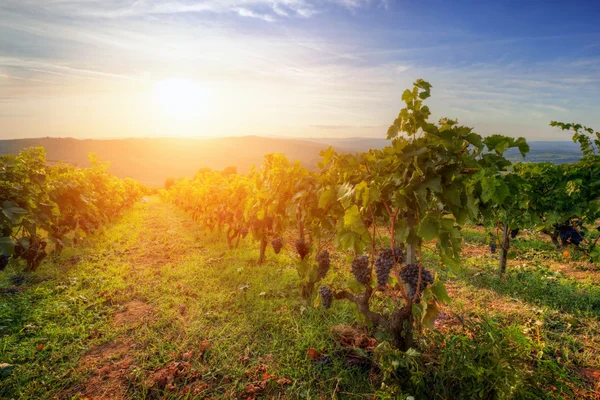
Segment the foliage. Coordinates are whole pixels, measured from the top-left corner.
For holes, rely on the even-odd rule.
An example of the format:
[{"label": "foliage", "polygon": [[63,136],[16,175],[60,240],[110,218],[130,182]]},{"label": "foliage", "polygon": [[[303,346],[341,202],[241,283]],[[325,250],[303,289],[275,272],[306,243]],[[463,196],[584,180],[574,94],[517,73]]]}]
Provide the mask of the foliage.
[{"label": "foliage", "polygon": [[429,274],[422,266],[421,244],[435,239],[437,251],[443,262],[451,266],[458,266],[460,249],[460,224],[479,218],[483,206],[507,199],[501,189],[489,185],[511,164],[502,155],[508,149],[516,146],[523,155],[529,150],[524,138],[514,139],[498,135],[483,138],[471,129],[449,119],[441,119],[438,124],[427,122],[431,112],[422,102],[430,96],[431,84],[419,79],[413,89],[404,91],[402,98],[406,105],[387,132],[392,144],[380,150],[372,150],[367,153],[345,155],[337,154],[331,149],[323,153],[323,164],[336,171],[337,181],[322,193],[320,203],[340,202],[344,210],[343,218],[339,218],[337,241],[338,247],[352,250],[359,255],[368,249],[372,270],[376,253],[381,250],[384,241],[379,232],[378,225],[384,226],[391,249],[396,248],[396,244],[406,243],[406,263],[417,267],[417,283],[402,281],[399,262],[393,267],[383,305],[391,313],[371,310],[372,298],[378,285],[374,282],[349,282],[346,290],[338,291],[334,297],[355,302],[360,310],[372,323],[384,327],[391,336],[394,346],[406,351],[412,344],[413,314],[418,324],[430,325],[437,315],[439,303],[449,300],[440,281],[425,290],[428,281],[421,279]]},{"label": "foliage", "polygon": [[515,172],[527,182],[530,209],[529,213],[534,215],[539,219],[538,226],[541,231],[550,235],[558,248],[572,243],[587,253],[593,261],[600,261],[600,247],[597,240],[589,240],[585,235],[589,236],[589,226],[595,227],[596,222],[600,215],[600,155],[598,151],[598,145],[600,141],[600,133],[578,124],[567,124],[553,121],[550,125],[573,132],[572,137],[574,141],[580,144],[583,157],[580,161],[572,164],[532,163],[515,165]]},{"label": "foliage", "polygon": [[145,188],[131,179],[120,180],[107,172],[108,167],[92,156],[92,166],[88,168],[77,168],[63,164],[47,166],[44,149],[40,147],[22,150],[16,157],[11,155],[0,158],[0,201],[2,205],[2,212],[0,216],[0,226],[2,233],[0,240],[0,251],[3,256],[11,256],[23,258],[26,262],[26,270],[35,270],[47,254],[48,241],[54,244],[55,249],[60,251],[65,244],[72,244],[86,235],[95,231],[98,227],[121,213],[123,209],[130,206],[146,192]]}]

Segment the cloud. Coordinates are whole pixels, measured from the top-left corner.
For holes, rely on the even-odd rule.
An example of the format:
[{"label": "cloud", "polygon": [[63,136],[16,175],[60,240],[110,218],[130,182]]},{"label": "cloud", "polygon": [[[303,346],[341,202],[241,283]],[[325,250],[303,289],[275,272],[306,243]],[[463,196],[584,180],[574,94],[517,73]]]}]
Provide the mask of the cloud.
[{"label": "cloud", "polygon": [[288,18],[297,17],[308,18],[325,10],[329,7],[338,7],[351,11],[376,5],[387,7],[387,1],[383,0],[244,0],[199,0],[193,1],[171,0],[138,0],[134,1],[108,0],[103,2],[47,0],[42,4],[34,0],[7,0],[11,9],[22,9],[36,7],[41,12],[57,15],[76,15],[103,18],[126,17],[143,15],[197,13],[232,13],[244,17],[257,18],[271,23],[278,18]]},{"label": "cloud", "polygon": [[[458,42],[411,48],[399,41],[385,39],[386,31],[368,30],[353,20],[358,9],[387,7],[385,2],[362,0],[209,0],[205,1],[109,0],[98,2],[79,0],[5,0],[0,7],[0,37],[10,38],[0,42],[0,71],[4,76],[0,82],[11,82],[10,102],[16,103],[39,93],[51,98],[70,91],[83,93],[88,90],[114,91],[115,96],[149,87],[157,80],[178,77],[200,81],[236,104],[226,108],[253,110],[261,121],[282,120],[301,129],[311,127],[364,127],[387,126],[401,108],[401,92],[420,77],[433,83],[433,95],[429,102],[435,118],[446,116],[457,117],[463,123],[524,123],[534,117],[536,123],[544,123],[558,113],[593,126],[598,119],[594,110],[600,102],[600,57],[564,59],[547,57],[544,61],[524,61],[511,53],[512,46],[529,40],[488,40],[463,35]],[[324,20],[336,6],[335,16],[345,16],[338,26],[348,26],[342,33],[323,24],[314,29],[306,29],[306,19],[318,14]],[[415,43],[406,32],[406,43]]]},{"label": "cloud", "polygon": [[271,15],[267,14],[263,14],[257,13],[247,8],[241,7],[240,7],[236,9],[237,14],[243,17],[249,17],[254,18],[261,19],[267,22],[274,22],[275,18]]}]

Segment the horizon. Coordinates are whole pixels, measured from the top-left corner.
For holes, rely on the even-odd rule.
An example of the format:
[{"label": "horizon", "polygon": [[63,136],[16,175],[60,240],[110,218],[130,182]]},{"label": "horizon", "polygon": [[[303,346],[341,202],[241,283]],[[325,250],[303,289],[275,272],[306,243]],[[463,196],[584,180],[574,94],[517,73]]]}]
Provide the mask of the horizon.
[{"label": "horizon", "polygon": [[7,0],[0,8],[0,139],[52,137],[99,138],[168,137],[238,137],[245,136],[305,138],[383,138],[401,106],[401,93],[419,77],[434,85],[428,103],[435,118],[449,116],[485,135],[494,133],[525,137],[531,141],[569,141],[563,133],[548,126],[550,120],[575,121],[591,126],[600,126],[600,32],[595,23],[600,15],[600,8],[593,2],[451,2],[431,1],[414,4],[399,1],[335,0],[324,2],[305,0],[153,1],[108,1],[96,4],[79,0],[67,1]]},{"label": "horizon", "polygon": [[[368,140],[380,140],[384,142],[389,141],[384,137],[352,136],[346,137],[336,137],[332,136],[320,137],[311,136],[311,137],[282,136],[272,135],[268,136],[264,135],[247,134],[245,135],[217,136],[176,136],[172,135],[168,136],[132,136],[112,137],[108,136],[102,137],[83,137],[61,136],[36,136],[16,138],[0,138],[0,141],[38,140],[47,139],[89,141],[106,141],[137,140],[161,140],[165,139],[192,140],[216,140],[225,139],[248,138],[276,139],[305,141],[319,144],[328,140],[335,141]],[[543,139],[539,140],[527,140],[527,143],[568,143],[578,147],[579,145],[572,140],[567,139],[563,140],[553,139]]]}]

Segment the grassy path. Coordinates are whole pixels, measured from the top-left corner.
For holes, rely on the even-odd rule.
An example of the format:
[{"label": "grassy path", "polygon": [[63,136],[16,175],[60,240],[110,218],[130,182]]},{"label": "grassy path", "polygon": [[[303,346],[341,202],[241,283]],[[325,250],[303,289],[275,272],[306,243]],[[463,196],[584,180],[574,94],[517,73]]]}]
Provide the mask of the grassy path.
[{"label": "grassy path", "polygon": [[366,378],[336,363],[325,368],[315,368],[307,356],[308,347],[323,348],[332,345],[328,327],[351,317],[343,306],[335,315],[310,307],[298,295],[295,273],[285,255],[275,256],[264,266],[255,265],[256,254],[251,246],[228,252],[220,240],[205,234],[184,214],[170,205],[151,199],[139,205],[122,219],[91,239],[86,246],[68,250],[45,265],[23,285],[21,294],[0,298],[0,361],[16,366],[9,377],[0,383],[0,396],[10,398],[78,398],[108,399],[131,398],[245,398],[260,394],[270,397],[317,397],[334,391],[355,393],[356,398],[371,390]]},{"label": "grassy path", "polygon": [[[18,293],[0,295],[0,364],[0,398],[39,399],[96,399],[323,398],[376,398],[373,372],[349,360],[335,333],[357,318],[350,305],[337,301],[331,310],[316,309],[300,298],[296,273],[286,252],[276,255],[269,251],[267,264],[256,266],[257,250],[249,238],[237,249],[229,252],[223,240],[205,231],[177,208],[150,198],[91,238],[81,247],[68,250],[48,261],[17,288],[11,280],[20,273],[13,265],[0,278],[0,290]],[[451,349],[439,346],[443,341],[433,339],[436,334],[467,341],[480,340],[458,326],[457,314],[476,320],[491,316],[504,329],[525,333],[529,339],[524,359],[535,374],[553,374],[578,394],[593,398],[600,378],[600,286],[594,273],[587,275],[555,260],[543,261],[547,251],[539,246],[532,250],[542,261],[513,261],[505,278],[496,277],[495,259],[485,253],[480,232],[467,233],[464,269],[456,274],[437,268],[438,262],[433,256],[430,264],[446,281],[454,303],[444,307],[442,316],[436,324],[437,332],[422,336],[421,350],[439,359],[427,366],[427,377],[443,377],[440,384],[447,388],[461,380],[452,372],[465,373],[474,360],[467,360],[463,371],[452,356],[446,365],[440,361]],[[330,356],[328,363],[314,363],[307,354],[310,347]],[[341,255],[336,255],[334,268],[343,276]],[[557,392],[551,398],[570,398]],[[553,265],[553,270],[543,267],[544,263]]]}]

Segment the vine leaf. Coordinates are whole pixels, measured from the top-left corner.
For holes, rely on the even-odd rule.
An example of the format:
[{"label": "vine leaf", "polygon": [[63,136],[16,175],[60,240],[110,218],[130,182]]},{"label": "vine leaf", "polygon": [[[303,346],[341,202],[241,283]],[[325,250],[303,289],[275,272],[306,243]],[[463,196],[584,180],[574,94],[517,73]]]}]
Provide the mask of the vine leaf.
[{"label": "vine leaf", "polygon": [[14,241],[9,237],[0,237],[0,252],[4,255],[9,256],[13,254],[15,245]]},{"label": "vine leaf", "polygon": [[19,224],[23,217],[29,213],[26,210],[18,206],[15,202],[6,200],[2,204],[2,211],[5,216],[14,224]]},{"label": "vine leaf", "polygon": [[440,313],[440,311],[435,301],[431,301],[426,304],[426,308],[425,312],[422,317],[421,322],[423,325],[429,328],[433,328],[435,320]]},{"label": "vine leaf", "polygon": [[430,289],[433,294],[437,300],[443,303],[450,303],[451,300],[448,294],[445,286],[442,281],[436,278],[434,283],[431,287]]},{"label": "vine leaf", "polygon": [[421,222],[419,225],[418,235],[422,237],[424,240],[429,241],[439,236],[440,225],[439,222],[439,215],[435,214],[428,214]]}]

